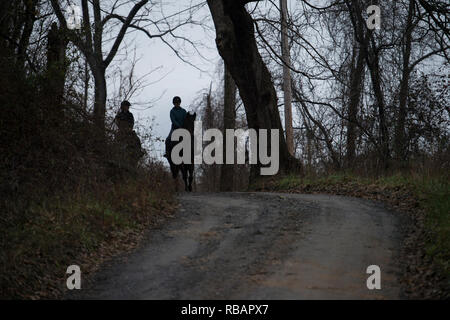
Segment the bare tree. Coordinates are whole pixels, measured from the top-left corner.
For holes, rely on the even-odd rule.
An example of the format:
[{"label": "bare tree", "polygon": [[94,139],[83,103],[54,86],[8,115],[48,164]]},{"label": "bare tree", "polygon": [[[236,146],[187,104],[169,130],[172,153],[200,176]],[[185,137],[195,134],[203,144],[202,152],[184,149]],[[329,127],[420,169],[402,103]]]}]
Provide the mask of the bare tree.
[{"label": "bare tree", "polygon": [[59,112],[61,109],[61,104],[63,100],[65,77],[67,65],[66,58],[67,41],[63,33],[58,27],[56,23],[53,23],[48,33],[47,48],[47,72],[49,92],[48,98],[48,102],[55,106],[54,108],[55,112]]},{"label": "bare tree", "polygon": [[226,129],[235,129],[236,117],[236,86],[232,77],[225,64],[224,65],[224,100],[223,123],[223,128],[224,136],[223,140],[224,158],[223,156],[224,162],[221,169],[221,182],[220,187],[221,191],[233,191],[234,181],[234,164],[226,164],[226,148],[227,144],[226,139]]},{"label": "bare tree", "polygon": [[31,1],[3,1],[0,5],[0,42],[3,50],[10,50],[12,60],[18,67],[23,68],[26,60],[26,52],[29,46],[30,40],[33,30],[34,25],[38,18],[36,14],[39,1],[37,0],[33,0]]},{"label": "bare tree", "polygon": [[[277,97],[271,75],[260,55],[256,44],[254,24],[252,17],[246,10],[245,5],[250,2],[260,2],[256,1],[207,0],[216,30],[216,44],[219,51],[235,81],[244,104],[249,128],[260,129],[271,129],[282,130],[281,122],[277,102]],[[300,164],[289,153],[284,135],[281,134],[279,139],[280,155],[280,169],[284,171],[299,168]],[[252,166],[251,179],[255,178],[259,173],[257,170],[261,165]]]},{"label": "bare tree", "polygon": [[380,49],[377,45],[374,35],[373,29],[368,29],[365,20],[362,15],[362,8],[358,1],[353,1],[345,0],[347,5],[355,33],[355,37],[362,47],[369,72],[378,110],[379,131],[381,150],[381,159],[385,167],[387,167],[390,155],[389,144],[389,134],[386,122],[386,111],[385,98],[383,92],[380,65]]},{"label": "bare tree", "polygon": [[290,68],[291,64],[290,57],[290,53],[288,37],[288,33],[287,16],[288,18],[287,0],[280,0],[281,24],[281,36],[282,40],[281,42],[283,63],[283,82],[285,122],[286,140],[288,151],[294,156],[293,128],[292,119],[292,102],[291,79]]},{"label": "bare tree", "polygon": [[[94,78],[95,88],[94,117],[97,124],[100,128],[104,128],[105,122],[107,91],[106,76],[105,78],[106,70],[114,58],[124,38],[128,28],[132,25],[139,11],[144,5],[148,3],[148,0],[142,0],[135,3],[124,20],[109,52],[104,59],[103,46],[103,34],[105,25],[108,21],[116,16],[113,8],[109,14],[102,18],[102,10],[99,0],[94,0],[90,2],[87,0],[81,0],[83,20],[83,31],[82,33],[67,29],[67,23],[58,0],[51,0],[51,4],[60,23],[60,27],[64,30],[68,37],[78,48],[85,55]],[[89,4],[91,2],[94,21],[93,26],[91,26],[90,8]]]},{"label": "bare tree", "polygon": [[[69,40],[85,55],[94,79],[95,90],[94,113],[94,119],[100,128],[104,128],[105,120],[107,92],[106,71],[115,57],[127,33],[131,29],[141,32],[149,38],[159,38],[181,59],[188,63],[177,49],[163,38],[169,36],[189,44],[195,49],[196,44],[186,37],[175,34],[175,30],[187,24],[201,24],[201,22],[195,22],[192,18],[192,12],[202,7],[202,3],[191,6],[183,11],[187,16],[181,20],[176,19],[178,13],[171,15],[171,19],[164,17],[153,20],[149,17],[151,9],[149,0],[129,0],[109,2],[111,4],[110,8],[103,8],[99,0],[81,0],[83,22],[82,31],[69,30],[59,0],[51,0],[52,7],[59,21],[61,27],[67,35]],[[118,14],[127,6],[130,8],[125,15]],[[109,52],[104,52],[104,44],[110,44]],[[105,41],[103,35],[107,34],[112,41]]]},{"label": "bare tree", "polygon": [[409,81],[410,73],[409,69],[412,43],[413,22],[415,6],[415,0],[409,0],[408,15],[404,34],[404,38],[402,51],[403,55],[402,76],[400,87],[399,101],[399,105],[395,130],[395,153],[397,160],[402,161],[405,155],[404,150],[405,150],[404,131],[406,115],[406,107],[409,85]]},{"label": "bare tree", "polygon": [[352,167],[354,163],[356,146],[356,125],[359,106],[362,91],[365,65],[364,62],[364,55],[360,47],[355,40],[352,57],[350,72],[350,83],[348,95],[350,96],[348,108],[347,134],[346,162],[348,167]]}]

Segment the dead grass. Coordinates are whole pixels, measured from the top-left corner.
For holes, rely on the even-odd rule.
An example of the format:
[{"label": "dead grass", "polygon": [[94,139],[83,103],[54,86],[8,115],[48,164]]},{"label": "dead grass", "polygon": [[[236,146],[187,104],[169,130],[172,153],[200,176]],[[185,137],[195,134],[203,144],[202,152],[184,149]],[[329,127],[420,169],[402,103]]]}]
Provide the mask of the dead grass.
[{"label": "dead grass", "polygon": [[3,230],[2,240],[6,246],[2,248],[0,256],[2,269],[0,273],[1,285],[0,297],[4,299],[37,299],[60,298],[66,290],[65,283],[67,266],[74,264],[80,265],[84,278],[99,268],[102,262],[119,253],[130,250],[138,245],[148,227],[157,223],[173,212],[175,204],[168,187],[161,178],[144,174],[137,178],[132,178],[107,186],[99,186],[96,190],[86,193],[70,194],[63,197],[49,197],[33,203],[29,206],[23,224],[18,224]]}]

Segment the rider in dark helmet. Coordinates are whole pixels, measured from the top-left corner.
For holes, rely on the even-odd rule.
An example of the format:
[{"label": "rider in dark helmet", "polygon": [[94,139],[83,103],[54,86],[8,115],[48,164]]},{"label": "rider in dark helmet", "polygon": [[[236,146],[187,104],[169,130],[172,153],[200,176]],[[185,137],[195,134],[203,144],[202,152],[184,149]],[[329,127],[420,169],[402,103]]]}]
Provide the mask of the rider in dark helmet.
[{"label": "rider in dark helmet", "polygon": [[181,104],[181,99],[179,96],[175,96],[172,101],[174,106],[171,110],[170,112],[170,116],[171,122],[172,123],[171,130],[168,136],[165,141],[165,148],[166,148],[165,152],[164,157],[168,157],[169,143],[170,145],[171,140],[171,136],[173,131],[179,128],[182,128],[186,115],[186,110],[180,106]]}]

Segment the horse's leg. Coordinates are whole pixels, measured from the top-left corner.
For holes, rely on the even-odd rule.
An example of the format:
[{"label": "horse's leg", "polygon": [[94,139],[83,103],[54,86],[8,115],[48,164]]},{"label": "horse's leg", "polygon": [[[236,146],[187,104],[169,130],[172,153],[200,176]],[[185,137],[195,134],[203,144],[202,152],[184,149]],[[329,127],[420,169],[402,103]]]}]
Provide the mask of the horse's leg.
[{"label": "horse's leg", "polygon": [[187,178],[188,180],[187,173],[188,175],[186,165],[182,165],[181,167],[183,180],[185,185],[185,191],[189,191],[188,187],[188,183]]},{"label": "horse's leg", "polygon": [[169,160],[170,168],[174,182],[175,193],[176,191],[177,193],[179,188],[178,183],[178,173],[180,169],[179,166],[174,164]]},{"label": "horse's leg", "polygon": [[192,192],[192,188],[193,176],[194,167],[192,164],[189,169],[189,184],[188,188],[190,192]]},{"label": "horse's leg", "polygon": [[170,164],[170,167],[173,179],[176,179],[178,174],[178,170],[176,166],[172,164]]},{"label": "horse's leg", "polygon": [[174,177],[175,187],[175,192],[179,192],[179,182],[178,175],[180,168],[180,166],[178,165],[174,165],[175,173]]}]

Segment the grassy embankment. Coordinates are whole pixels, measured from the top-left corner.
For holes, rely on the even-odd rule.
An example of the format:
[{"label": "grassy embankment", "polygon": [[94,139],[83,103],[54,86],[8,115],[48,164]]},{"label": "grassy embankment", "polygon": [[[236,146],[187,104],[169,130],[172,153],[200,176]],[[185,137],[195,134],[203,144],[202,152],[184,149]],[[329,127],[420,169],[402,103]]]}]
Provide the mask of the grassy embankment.
[{"label": "grassy embankment", "polygon": [[82,272],[82,286],[86,276],[97,270],[102,262],[119,253],[127,251],[135,247],[143,237],[145,229],[170,215],[174,207],[174,202],[164,177],[144,176],[132,178],[87,192],[75,192],[68,196],[46,198],[32,203],[27,208],[23,218],[2,231],[2,251],[0,255],[1,266],[0,279],[0,297],[8,299],[14,298],[25,299],[60,298],[66,291],[66,270],[69,265],[79,265]]}]

